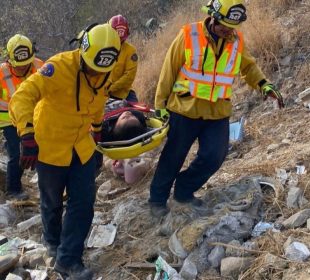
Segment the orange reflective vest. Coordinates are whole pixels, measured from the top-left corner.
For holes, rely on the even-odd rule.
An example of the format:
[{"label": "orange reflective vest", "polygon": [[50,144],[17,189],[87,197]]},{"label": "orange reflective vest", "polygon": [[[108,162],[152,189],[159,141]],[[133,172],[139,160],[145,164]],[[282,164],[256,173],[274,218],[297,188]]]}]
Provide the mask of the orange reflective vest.
[{"label": "orange reflective vest", "polygon": [[37,69],[41,67],[44,63],[39,59],[35,58],[32,67],[26,77],[18,77],[12,74],[10,67],[11,67],[9,63],[5,62],[0,65],[0,81],[2,89],[2,95],[0,91],[0,127],[4,127],[7,126],[12,125],[8,113],[8,103],[10,102],[11,98],[18,87],[26,78],[37,71]]},{"label": "orange reflective vest", "polygon": [[237,32],[237,39],[233,42],[227,42],[219,58],[217,58],[213,49],[203,31],[203,22],[197,22],[183,27],[185,43],[185,62],[180,71],[173,87],[173,92],[178,93],[185,93],[190,92],[191,96],[211,101],[212,102],[216,102],[218,98],[225,99],[229,99],[232,94],[232,86],[235,76],[239,74],[240,70],[241,59],[243,48],[243,37],[241,32]]}]

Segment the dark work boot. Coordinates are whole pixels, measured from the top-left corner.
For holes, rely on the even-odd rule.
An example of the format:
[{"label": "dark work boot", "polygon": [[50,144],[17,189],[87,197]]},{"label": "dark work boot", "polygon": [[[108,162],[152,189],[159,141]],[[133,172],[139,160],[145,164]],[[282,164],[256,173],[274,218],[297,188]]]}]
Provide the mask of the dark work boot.
[{"label": "dark work boot", "polygon": [[47,253],[46,253],[48,257],[51,257],[56,259],[57,254],[57,250],[58,246],[56,245],[49,244],[49,243],[45,241],[43,234],[41,236],[41,241],[43,245],[47,250]]},{"label": "dark work boot", "polygon": [[47,250],[47,256],[50,257],[55,258],[56,260],[57,252],[57,246],[51,245],[46,244],[45,246]]},{"label": "dark work boot", "polygon": [[62,265],[56,262],[54,269],[55,271],[61,274],[61,276],[65,278],[65,279],[68,278],[71,280],[92,280],[93,274],[93,273],[90,269],[86,268],[83,264],[75,264],[69,267],[62,266]]},{"label": "dark work boot", "polygon": [[157,217],[158,218],[163,217],[168,214],[170,210],[169,209],[166,204],[159,203],[153,202],[149,202],[151,214],[153,217]]},{"label": "dark work boot", "polygon": [[187,203],[191,205],[192,206],[197,207],[201,207],[205,205],[204,201],[201,199],[194,197],[192,197],[188,199],[183,200],[177,199],[174,195],[174,199],[178,202],[184,204],[182,203]]}]

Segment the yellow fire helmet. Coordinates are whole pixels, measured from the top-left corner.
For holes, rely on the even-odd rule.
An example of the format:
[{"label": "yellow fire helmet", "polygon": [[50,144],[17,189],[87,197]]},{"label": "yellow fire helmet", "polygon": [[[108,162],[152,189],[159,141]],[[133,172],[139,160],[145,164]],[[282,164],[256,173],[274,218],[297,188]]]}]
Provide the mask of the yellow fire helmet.
[{"label": "yellow fire helmet", "polygon": [[231,28],[235,28],[239,27],[241,23],[247,19],[246,13],[246,9],[244,5],[244,1],[242,0],[211,0],[207,5],[202,7],[202,11],[207,13],[212,17],[216,19],[219,23]]},{"label": "yellow fire helmet", "polygon": [[7,44],[6,51],[8,56],[8,60],[10,64],[14,67],[23,66],[25,66],[33,62],[34,58],[34,53],[35,53],[33,44],[32,43],[29,38],[20,34],[17,34],[10,38]]},{"label": "yellow fire helmet", "polygon": [[89,28],[85,30],[80,40],[80,51],[81,55],[87,66],[94,70],[98,72],[110,72],[114,67],[118,57],[120,50],[121,45],[119,36],[117,32],[112,28],[110,24],[100,24],[98,25],[93,25]]}]

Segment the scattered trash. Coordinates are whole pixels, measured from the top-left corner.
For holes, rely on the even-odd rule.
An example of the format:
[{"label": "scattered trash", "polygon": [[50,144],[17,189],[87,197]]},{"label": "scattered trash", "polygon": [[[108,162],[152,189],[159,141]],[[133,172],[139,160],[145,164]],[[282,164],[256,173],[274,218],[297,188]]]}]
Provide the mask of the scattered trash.
[{"label": "scattered trash", "polygon": [[243,140],[244,130],[244,124],[245,120],[244,117],[240,117],[242,118],[238,121],[230,123],[229,128],[229,136],[230,142],[239,142]]},{"label": "scattered trash", "polygon": [[283,186],[286,182],[289,176],[288,175],[285,169],[280,169],[276,168],[276,173],[277,177],[281,182],[281,183]]},{"label": "scattered trash", "polygon": [[150,166],[150,160],[142,158],[143,157],[137,157],[135,158],[128,159],[122,160],[116,160],[109,164],[108,165],[115,176],[124,178],[125,182],[128,184],[133,184],[139,181],[146,173]]},{"label": "scattered trash", "polygon": [[4,228],[8,226],[11,220],[13,220],[15,217],[15,213],[13,209],[10,204],[6,203],[7,204],[1,204],[0,207],[0,228]]},{"label": "scattered trash", "polygon": [[30,272],[31,278],[33,280],[46,280],[48,276],[47,271],[45,270],[26,270]]},{"label": "scattered trash", "polygon": [[92,219],[92,224],[97,225],[104,224],[108,223],[105,220],[105,216],[103,212],[97,211],[95,211],[94,214],[93,221]]},{"label": "scattered trash", "polygon": [[189,254],[185,251],[177,237],[176,232],[177,234],[176,230],[171,236],[168,243],[169,248],[172,253],[182,259],[185,259],[188,255]]},{"label": "scattered trash", "polygon": [[8,160],[7,156],[3,155],[1,155],[0,158],[0,170],[4,172],[6,172],[7,168],[7,164]]},{"label": "scattered trash", "polygon": [[35,173],[32,178],[31,178],[29,182],[35,184],[39,183],[38,182],[38,173]]},{"label": "scattered trash", "polygon": [[124,175],[124,160],[114,160],[112,163],[111,168],[112,173],[113,171],[114,176],[118,176],[123,177]]},{"label": "scattered trash", "polygon": [[[126,268],[135,269],[133,268],[144,269],[156,268],[156,264],[155,263],[145,262],[129,262],[131,263],[127,263],[123,266]],[[169,264],[172,268],[177,269],[179,269],[178,270],[182,268],[182,264],[176,263],[171,263],[173,264]]]},{"label": "scattered trash", "polygon": [[17,224],[17,228],[19,231],[23,231],[27,230],[31,227],[37,225],[41,223],[41,216],[42,215],[38,214],[27,220],[19,223]]},{"label": "scattered trash", "polygon": [[280,182],[273,179],[269,177],[263,177],[259,179],[259,183],[263,192],[267,187],[273,189],[275,193],[276,198],[278,198],[283,191],[284,191],[284,187],[283,186]]},{"label": "scattered trash", "polygon": [[8,242],[8,240],[6,236],[0,235],[0,246]]},{"label": "scattered trash", "polygon": [[0,246],[0,256],[4,256],[11,253],[16,254],[18,254],[18,247],[15,242],[15,239],[14,239],[12,240],[11,240]]},{"label": "scattered trash", "polygon": [[260,236],[267,231],[267,230],[272,229],[273,232],[279,232],[279,230],[275,229],[274,224],[265,222],[258,222],[260,223],[256,224],[252,232],[252,237],[258,237]]},{"label": "scattered trash", "polygon": [[156,268],[156,273],[154,279],[155,280],[181,280],[181,278],[180,276],[175,269],[170,266],[160,255],[155,262]]},{"label": "scattered trash", "polygon": [[108,224],[106,225],[96,225],[93,227],[87,242],[87,247],[90,248],[97,248],[106,247],[112,244],[114,241],[116,234],[117,228],[115,224]]},{"label": "scattered trash", "polygon": [[17,275],[10,273],[6,276],[5,280],[23,280],[23,278]]},{"label": "scattered trash", "polygon": [[306,169],[304,165],[296,165],[296,172],[298,175],[302,175],[307,173]]},{"label": "scattered trash", "polygon": [[125,182],[128,184],[133,184],[137,182],[142,179],[142,178],[146,173],[148,169],[149,171],[150,162],[140,157],[136,157],[138,158],[133,158],[125,161],[124,168],[124,174]]}]

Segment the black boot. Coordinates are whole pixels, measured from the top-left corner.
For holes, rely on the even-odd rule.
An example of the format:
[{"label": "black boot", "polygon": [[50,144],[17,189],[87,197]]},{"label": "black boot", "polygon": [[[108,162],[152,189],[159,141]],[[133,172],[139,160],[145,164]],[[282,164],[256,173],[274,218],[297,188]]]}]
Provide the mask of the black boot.
[{"label": "black boot", "polygon": [[166,204],[164,204],[153,202],[149,202],[150,207],[151,215],[158,218],[163,217],[168,214],[170,210],[169,209]]},{"label": "black boot", "polygon": [[88,268],[87,268],[82,264],[75,264],[69,267],[62,266],[62,265],[56,262],[55,267],[54,265],[54,270],[62,275],[66,280],[67,276],[70,280],[92,280],[93,274],[93,272]]}]

